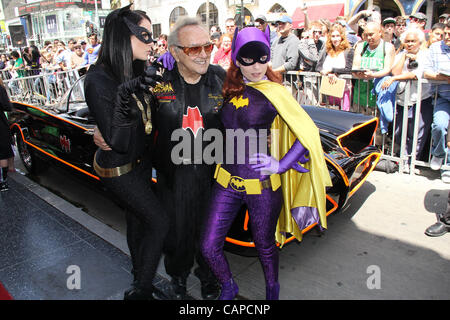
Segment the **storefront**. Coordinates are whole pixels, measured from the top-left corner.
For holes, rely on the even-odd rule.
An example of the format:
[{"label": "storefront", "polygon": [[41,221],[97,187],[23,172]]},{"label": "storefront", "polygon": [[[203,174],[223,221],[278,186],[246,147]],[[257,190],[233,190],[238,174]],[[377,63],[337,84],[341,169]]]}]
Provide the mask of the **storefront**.
[{"label": "storefront", "polygon": [[417,12],[421,12],[427,15],[427,23],[426,28],[431,28],[432,24],[437,22],[439,15],[445,12],[448,6],[448,1],[444,0],[372,0],[348,0],[348,12],[349,16],[352,16],[359,11],[367,8],[371,5],[376,5],[380,7],[382,16],[385,17],[392,16],[390,17],[400,16],[408,16]]},{"label": "storefront", "polygon": [[59,39],[66,43],[71,38],[78,39],[85,38],[90,32],[95,31],[101,34],[105,17],[111,11],[107,9],[102,9],[101,1],[97,0],[97,11],[94,0],[46,0],[39,2],[25,5],[17,9],[19,15],[24,26],[28,43],[42,44],[47,40]]}]

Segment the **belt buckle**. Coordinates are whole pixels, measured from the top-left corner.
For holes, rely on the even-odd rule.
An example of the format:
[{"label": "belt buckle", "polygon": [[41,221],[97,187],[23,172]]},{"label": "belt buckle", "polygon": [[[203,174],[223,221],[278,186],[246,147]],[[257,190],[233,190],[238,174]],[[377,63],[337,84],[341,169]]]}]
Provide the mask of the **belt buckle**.
[{"label": "belt buckle", "polygon": [[229,185],[230,185],[232,189],[238,192],[245,192],[245,186],[244,179],[243,179],[240,177],[236,176],[232,176],[230,179]]},{"label": "belt buckle", "polygon": [[261,182],[261,188],[264,189],[271,188],[272,184],[271,186],[271,182],[270,178],[262,181]]}]

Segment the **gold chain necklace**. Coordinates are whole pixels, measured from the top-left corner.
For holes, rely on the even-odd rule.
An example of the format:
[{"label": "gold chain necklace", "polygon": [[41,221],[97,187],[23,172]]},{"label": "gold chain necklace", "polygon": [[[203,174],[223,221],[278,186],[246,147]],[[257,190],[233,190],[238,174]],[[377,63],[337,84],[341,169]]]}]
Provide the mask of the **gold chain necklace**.
[{"label": "gold chain necklace", "polygon": [[144,99],[147,106],[147,109],[145,113],[145,111],[142,103],[137,97],[134,93],[132,95],[136,102],[141,112],[146,134],[149,135],[152,131],[151,112],[150,102],[148,96],[149,95],[144,94]]}]

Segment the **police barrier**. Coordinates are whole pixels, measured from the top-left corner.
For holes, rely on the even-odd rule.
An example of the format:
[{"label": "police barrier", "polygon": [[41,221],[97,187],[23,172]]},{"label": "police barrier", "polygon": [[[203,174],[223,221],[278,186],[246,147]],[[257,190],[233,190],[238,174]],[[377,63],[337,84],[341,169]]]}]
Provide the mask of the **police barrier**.
[{"label": "police barrier", "polygon": [[[398,171],[402,173],[408,173],[412,175],[416,173],[415,166],[430,167],[431,153],[431,123],[421,130],[421,114],[422,102],[419,98],[414,108],[414,103],[410,103],[412,87],[420,98],[422,94],[422,85],[427,84],[442,84],[447,83],[442,81],[432,81],[424,79],[401,81],[397,94],[404,90],[405,97],[404,106],[397,104],[397,97],[394,104],[384,108],[379,105],[371,106],[369,101],[376,101],[376,97],[370,89],[361,94],[361,85],[355,86],[356,82],[367,82],[367,80],[356,79],[350,75],[341,75],[337,77],[351,82],[352,86],[349,111],[361,113],[378,117],[384,124],[383,128],[378,128],[374,144],[382,150],[383,155],[380,163],[385,171]],[[333,99],[321,94],[321,88],[322,74],[315,72],[300,72],[292,71],[287,73],[283,84],[292,91],[293,95],[300,104],[337,109],[343,109],[344,99]],[[410,150],[417,150],[419,137],[426,139],[425,144],[426,148],[422,149],[420,155]],[[433,88],[432,93],[432,109],[428,111],[432,114],[436,102],[437,88]],[[442,170],[450,170],[450,165],[444,162]]]},{"label": "police barrier", "polygon": [[[417,150],[419,134],[425,137],[431,136],[431,127],[424,128],[425,133],[419,132],[422,101],[418,100],[415,108],[410,106],[411,86],[416,86],[417,96],[421,96],[423,84],[443,84],[443,81],[431,81],[423,79],[404,81],[402,89],[405,93],[404,106],[397,105],[397,98],[394,105],[382,110],[379,105],[372,108],[369,104],[371,94],[368,89],[364,100],[367,104],[361,105],[360,90],[353,90],[352,94],[357,97],[349,97],[351,104],[349,111],[376,116],[385,123],[383,128],[378,128],[374,144],[382,150],[382,159],[392,171],[392,164],[398,164],[398,172],[414,174],[416,166],[430,167],[432,140],[427,144],[427,148],[419,155],[410,150]],[[63,95],[76,81],[80,76],[79,72],[82,68],[65,71],[61,71],[45,69],[25,70],[28,74],[40,72],[36,75],[13,77],[6,71],[2,71],[1,76],[4,80],[5,85],[11,100],[44,106],[55,105]],[[327,108],[342,109],[344,99],[330,99],[320,93],[322,74],[314,72],[288,72],[285,78],[284,85],[291,90],[293,95],[300,104]],[[354,83],[358,80],[349,75],[342,75],[338,77]],[[433,102],[433,109],[436,102],[437,88],[432,92]],[[450,170],[450,164],[443,163],[442,170]]]},{"label": "police barrier", "polygon": [[[11,77],[3,82],[9,94],[10,100],[33,104],[37,104],[43,106],[55,105],[63,95],[76,81],[80,76],[79,71],[84,68],[81,68],[64,71],[58,71],[58,69],[45,69],[25,70],[29,72],[39,73],[37,75],[21,76]],[[2,77],[5,76],[6,72],[2,71]]]}]

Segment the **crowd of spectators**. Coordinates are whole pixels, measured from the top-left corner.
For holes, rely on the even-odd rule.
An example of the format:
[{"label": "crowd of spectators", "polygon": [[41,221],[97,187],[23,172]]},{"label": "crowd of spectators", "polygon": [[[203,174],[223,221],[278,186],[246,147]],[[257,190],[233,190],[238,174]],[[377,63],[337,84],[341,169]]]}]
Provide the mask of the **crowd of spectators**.
[{"label": "crowd of spectators", "polygon": [[18,78],[33,75],[37,75],[43,72],[63,71],[85,67],[93,63],[96,59],[101,46],[97,34],[92,34],[88,36],[87,41],[83,39],[71,39],[66,43],[61,40],[55,39],[52,41],[48,40],[39,48],[35,45],[12,51],[8,53],[2,53],[0,57],[0,71],[3,79]]},{"label": "crowd of spectators", "polygon": [[[410,157],[412,153],[416,103],[420,100],[422,109],[419,114],[417,146],[415,152],[416,159],[422,160],[431,159],[431,168],[437,170],[450,159],[445,159],[447,149],[446,138],[450,110],[449,103],[449,85],[444,84],[437,86],[438,94],[436,108],[433,93],[436,87],[426,83],[422,84],[421,96],[418,96],[417,86],[412,85],[407,98],[405,94],[406,80],[424,79],[450,81],[450,70],[449,47],[450,43],[449,14],[442,14],[429,30],[424,29],[427,23],[427,16],[419,11],[409,16],[382,17],[381,11],[376,5],[368,10],[363,10],[348,18],[340,16],[335,19],[333,23],[324,19],[309,21],[307,6],[302,9],[305,15],[304,28],[294,30],[291,17],[283,15],[271,24],[263,15],[257,16],[253,25],[263,30],[270,27],[271,55],[271,64],[273,69],[284,74],[285,84],[291,87],[293,94],[300,94],[308,98],[307,103],[334,105],[345,111],[373,111],[378,107],[381,132],[400,141],[402,126],[403,111],[408,107],[408,130],[405,151]],[[212,26],[211,31],[211,40],[215,46],[211,56],[211,62],[227,69],[231,61],[228,54],[236,26],[235,21],[231,18],[226,20],[224,34],[219,26]],[[293,76],[286,74],[290,71],[314,72],[334,85],[342,74],[351,75],[353,79],[346,79],[342,97],[325,96],[320,98],[320,82],[314,80],[305,72],[293,86]],[[441,179],[450,184],[450,172],[443,170]],[[432,136],[431,156],[428,151],[430,136]],[[403,166],[405,172],[409,171],[409,160]],[[398,119],[394,129],[392,119]]]},{"label": "crowd of spectators", "polygon": [[[409,96],[405,98],[404,81],[421,78],[449,81],[450,68],[449,49],[449,14],[442,14],[430,30],[424,30],[428,19],[423,13],[417,12],[408,17],[403,16],[382,18],[380,9],[375,6],[370,9],[361,11],[349,18],[338,16],[333,23],[324,19],[309,21],[307,6],[302,9],[305,15],[304,29],[294,29],[291,17],[282,15],[272,23],[263,15],[257,16],[252,25],[262,30],[270,27],[271,57],[272,69],[285,75],[286,85],[290,85],[293,93],[307,97],[307,104],[327,103],[346,111],[359,110],[373,110],[378,107],[381,133],[398,137],[401,133],[401,121],[396,121],[396,128],[392,127],[392,117],[402,118],[405,104],[408,104],[408,137],[405,151],[411,156],[414,118],[417,100],[421,102],[416,159],[425,159],[428,155],[426,145],[431,135],[434,143],[431,149],[431,168],[437,170],[442,166],[447,151],[446,138],[450,110],[447,85],[438,86],[439,97],[435,108],[431,92],[436,88],[427,84],[423,85],[421,97],[417,97],[417,87],[412,86]],[[70,39],[67,44],[60,40],[46,41],[41,49],[33,45],[20,51],[16,50],[0,55],[0,68],[3,79],[39,74],[43,70],[68,70],[88,66],[96,60],[101,45],[95,33],[84,39]],[[214,46],[211,56],[211,63],[216,64],[227,70],[231,62],[231,47],[236,27],[234,18],[228,18],[223,29],[216,25],[210,28],[210,38]],[[346,79],[342,97],[327,96],[320,98],[320,83],[306,75],[298,78],[286,74],[290,71],[315,72],[331,84],[335,84],[342,74],[352,75],[352,79]],[[167,51],[167,35],[162,34],[155,40],[151,63]],[[443,180],[450,183],[450,172],[443,172]],[[409,170],[408,163],[404,164],[405,171]]]}]

